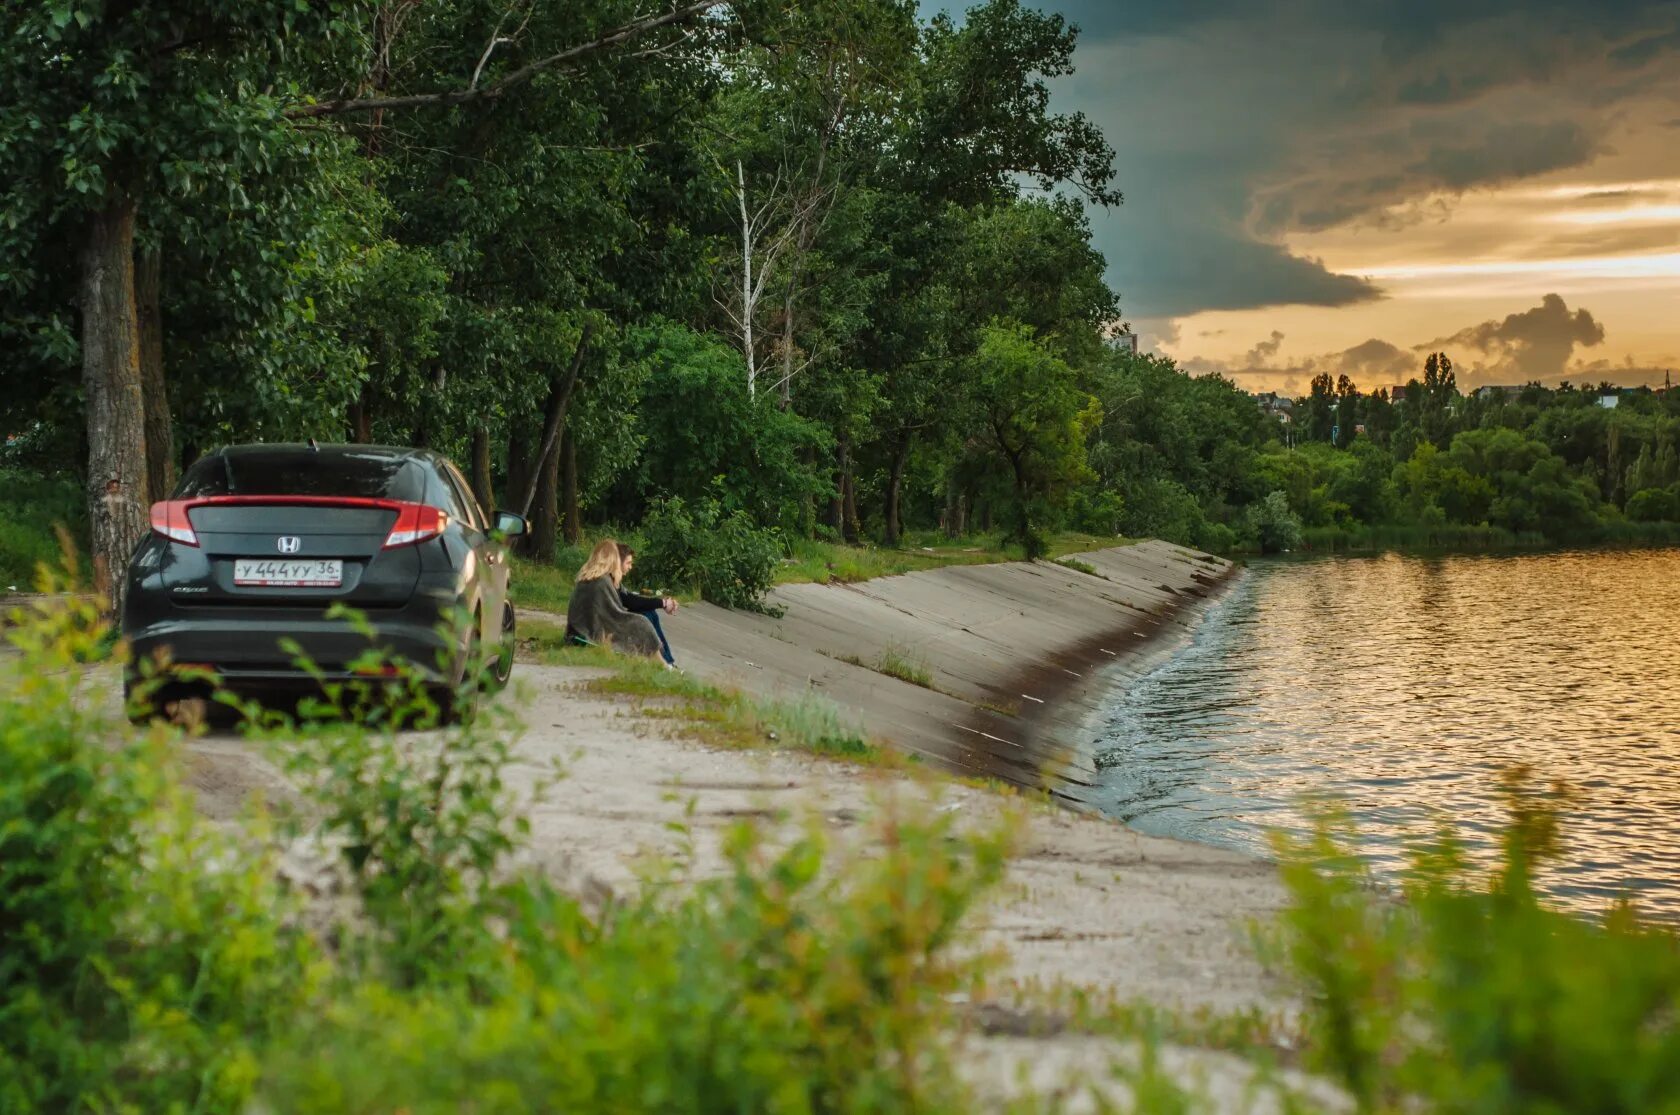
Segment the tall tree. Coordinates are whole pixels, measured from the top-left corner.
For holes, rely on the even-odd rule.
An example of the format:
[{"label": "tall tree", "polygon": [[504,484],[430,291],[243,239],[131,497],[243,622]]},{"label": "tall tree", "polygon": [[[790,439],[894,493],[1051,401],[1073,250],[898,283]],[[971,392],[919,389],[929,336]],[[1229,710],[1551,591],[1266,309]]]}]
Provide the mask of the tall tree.
[{"label": "tall tree", "polygon": [[32,237],[60,238],[73,249],[78,281],[79,351],[88,447],[86,484],[95,566],[109,579],[114,603],[121,592],[120,566],[148,526],[149,482],[140,320],[135,283],[136,231],[148,201],[162,191],[237,190],[241,175],[258,172],[288,132],[272,84],[336,41],[350,3],[302,5],[286,0],[228,4],[206,0],[158,0],[149,4],[69,2],[7,5],[0,19],[0,83],[12,97],[0,153],[0,227],[6,227],[6,257]]}]

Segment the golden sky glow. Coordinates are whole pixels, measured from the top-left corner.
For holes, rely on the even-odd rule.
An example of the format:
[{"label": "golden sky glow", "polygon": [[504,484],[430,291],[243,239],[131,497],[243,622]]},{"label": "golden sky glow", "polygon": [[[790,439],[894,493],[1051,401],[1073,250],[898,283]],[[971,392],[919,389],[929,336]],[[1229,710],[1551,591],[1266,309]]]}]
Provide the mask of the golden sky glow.
[{"label": "golden sky glow", "polygon": [[[1624,126],[1608,154],[1590,165],[1537,180],[1459,194],[1436,193],[1330,229],[1287,234],[1282,240],[1293,254],[1321,261],[1329,271],[1366,278],[1384,291],[1382,299],[1340,307],[1290,306],[1199,313],[1172,320],[1177,339],[1157,321],[1157,349],[1200,370],[1221,370],[1254,389],[1303,390],[1312,373],[1335,362],[1332,356],[1378,337],[1407,352],[1475,326],[1535,307],[1546,294],[1557,294],[1572,312],[1584,308],[1603,329],[1603,340],[1572,347],[1561,373],[1578,381],[1654,382],[1669,368],[1680,374],[1680,128],[1667,121]],[[1483,381],[1521,381],[1505,354],[1445,344],[1457,362]],[[1373,369],[1353,377],[1369,388],[1400,379]],[[1272,348],[1275,331],[1284,337]]]},{"label": "golden sky glow", "polygon": [[1229,374],[1250,386],[1302,391],[1313,373],[1346,371],[1368,387],[1416,374],[1431,346],[1450,352],[1464,382],[1587,381],[1660,382],[1666,368],[1680,372],[1680,2],[1671,0],[1374,0],[1296,0],[1285,6],[1229,0],[1036,0],[1082,27],[1075,72],[1054,85],[1058,108],[1086,113],[1113,143],[1124,206],[1091,215],[1094,238],[1143,347],[1172,356],[1188,369]]}]

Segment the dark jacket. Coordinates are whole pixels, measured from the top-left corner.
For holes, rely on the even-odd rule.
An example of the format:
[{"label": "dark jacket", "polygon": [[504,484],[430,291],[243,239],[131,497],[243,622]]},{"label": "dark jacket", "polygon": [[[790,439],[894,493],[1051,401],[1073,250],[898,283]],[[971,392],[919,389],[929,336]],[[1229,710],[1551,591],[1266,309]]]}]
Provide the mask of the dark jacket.
[{"label": "dark jacket", "polygon": [[662,610],[664,598],[640,595],[621,587],[617,590],[620,602],[627,611],[637,614],[647,614]]}]

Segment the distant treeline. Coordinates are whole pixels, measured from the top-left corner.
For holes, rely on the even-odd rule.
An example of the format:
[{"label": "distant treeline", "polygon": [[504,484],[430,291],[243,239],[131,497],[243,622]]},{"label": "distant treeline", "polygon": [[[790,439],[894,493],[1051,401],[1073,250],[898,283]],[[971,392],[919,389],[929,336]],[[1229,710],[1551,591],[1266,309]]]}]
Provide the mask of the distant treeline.
[{"label": "distant treeline", "polygon": [[1431,354],[1420,377],[1399,388],[1363,393],[1346,378],[1316,377],[1309,394],[1288,408],[1272,403],[1285,439],[1293,448],[1271,446],[1255,459],[1261,486],[1283,492],[1309,543],[1323,546],[1423,545],[1473,548],[1500,545],[1680,540],[1680,391],[1534,384],[1460,392],[1449,356]]}]

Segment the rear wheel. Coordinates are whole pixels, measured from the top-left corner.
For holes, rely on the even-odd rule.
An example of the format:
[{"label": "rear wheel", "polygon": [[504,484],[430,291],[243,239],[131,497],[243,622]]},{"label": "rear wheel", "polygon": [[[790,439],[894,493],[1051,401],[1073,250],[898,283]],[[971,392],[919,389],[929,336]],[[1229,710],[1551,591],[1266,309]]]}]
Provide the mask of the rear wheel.
[{"label": "rear wheel", "polygon": [[137,677],[125,673],[122,685],[124,712],[131,724],[144,726],[160,715],[156,710],[153,701],[154,694],[148,692],[142,704],[137,704],[140,681]]},{"label": "rear wheel", "polygon": [[482,614],[475,611],[467,635],[466,645],[462,653],[458,678],[455,685],[433,687],[428,694],[438,709],[439,723],[452,724],[470,720],[476,709],[478,697],[486,687],[487,666],[484,660],[484,644],[482,632]]},{"label": "rear wheel", "polygon": [[512,671],[516,642],[516,617],[512,603],[504,603],[500,631],[500,638],[495,657],[487,664],[486,687],[489,691],[499,691],[507,685]]}]

